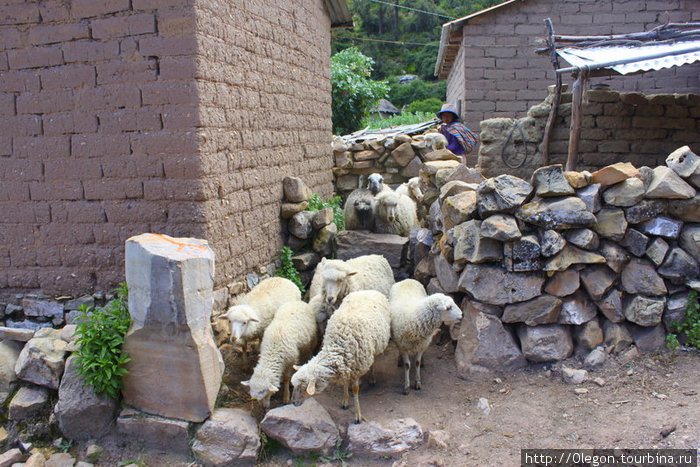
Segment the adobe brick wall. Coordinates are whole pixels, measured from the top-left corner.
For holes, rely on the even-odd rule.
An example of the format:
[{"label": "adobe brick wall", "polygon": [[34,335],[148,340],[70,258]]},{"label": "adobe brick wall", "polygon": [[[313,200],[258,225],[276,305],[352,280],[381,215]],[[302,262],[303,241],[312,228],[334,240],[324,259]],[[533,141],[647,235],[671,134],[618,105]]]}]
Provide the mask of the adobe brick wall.
[{"label": "adobe brick wall", "polygon": [[[700,11],[697,0],[623,0],[609,1],[585,0],[529,0],[508,5],[490,13],[475,17],[464,26],[461,48],[468,52],[455,61],[448,78],[447,97],[463,95],[462,113],[464,122],[472,129],[479,129],[479,121],[496,117],[523,117],[531,106],[541,102],[546,96],[546,87],[555,83],[555,74],[548,56],[536,55],[534,51],[545,46],[544,41],[547,35],[544,19],[550,17],[557,34],[578,35],[620,34],[648,30],[667,22],[666,11],[671,22],[700,21]],[[591,84],[606,83],[614,90],[643,92],[648,94],[700,92],[700,62],[634,76],[615,76],[593,79]],[[452,90],[451,86],[463,86],[464,91]],[[571,75],[564,75],[564,83],[571,82]],[[463,81],[455,78],[464,73]]]},{"label": "adobe brick wall", "polygon": [[[648,166],[653,168],[664,164],[668,155],[677,148],[687,145],[696,153],[700,150],[700,94],[659,94],[647,95],[635,92],[590,90],[585,92],[582,107],[582,121],[576,170],[594,171],[617,162],[630,162],[636,167]],[[516,119],[495,118],[482,121],[482,143],[479,148],[478,167],[484,176],[491,177],[506,173],[529,180],[534,170],[545,165],[542,155],[542,141],[550,105],[551,95],[544,104],[532,107],[527,116],[517,120],[524,130],[528,142],[528,154],[521,167],[514,169],[507,166],[503,160],[504,142]],[[565,166],[568,154],[571,114],[571,93],[563,93],[551,139],[549,164],[560,163]],[[520,133],[516,129],[511,139],[517,143],[517,153],[513,153],[514,144],[506,144],[506,159],[515,165],[524,159]]]},{"label": "adobe brick wall", "polygon": [[332,190],[331,157],[327,148],[331,139],[329,63],[330,59],[330,21],[321,0],[259,0],[242,3],[219,0],[133,0],[2,1],[0,24],[0,240],[0,297],[20,292],[71,294],[109,290],[124,278],[124,240],[144,231],[208,239],[217,255],[216,287],[224,287],[276,259],[282,240],[279,213],[284,175],[300,176],[315,191],[327,196]]}]

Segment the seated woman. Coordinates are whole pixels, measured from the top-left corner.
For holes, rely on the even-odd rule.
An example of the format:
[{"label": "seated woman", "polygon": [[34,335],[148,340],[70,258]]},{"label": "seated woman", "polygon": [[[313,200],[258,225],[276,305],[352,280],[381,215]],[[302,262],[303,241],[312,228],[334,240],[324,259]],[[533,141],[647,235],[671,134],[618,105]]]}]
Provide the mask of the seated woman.
[{"label": "seated woman", "polygon": [[436,115],[444,122],[439,126],[439,130],[447,139],[448,143],[447,147],[453,154],[460,155],[468,153],[477,145],[479,140],[477,135],[475,134],[467,127],[459,121],[459,116],[454,106],[448,104],[444,104],[441,109]]}]

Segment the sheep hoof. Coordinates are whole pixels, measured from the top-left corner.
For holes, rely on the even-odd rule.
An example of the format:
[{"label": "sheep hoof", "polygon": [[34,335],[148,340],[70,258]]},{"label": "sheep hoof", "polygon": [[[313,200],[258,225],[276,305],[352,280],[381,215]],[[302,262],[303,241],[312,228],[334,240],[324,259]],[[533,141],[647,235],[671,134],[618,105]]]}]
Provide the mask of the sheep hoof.
[{"label": "sheep hoof", "polygon": [[342,404],[341,407],[343,410],[346,410],[350,407],[348,405],[344,404]]},{"label": "sheep hoof", "polygon": [[405,387],[403,390],[403,394],[406,395],[410,394],[409,393],[409,388]]},{"label": "sheep hoof", "polygon": [[421,390],[421,385],[417,383],[417,384],[414,385],[414,389],[417,390]]}]

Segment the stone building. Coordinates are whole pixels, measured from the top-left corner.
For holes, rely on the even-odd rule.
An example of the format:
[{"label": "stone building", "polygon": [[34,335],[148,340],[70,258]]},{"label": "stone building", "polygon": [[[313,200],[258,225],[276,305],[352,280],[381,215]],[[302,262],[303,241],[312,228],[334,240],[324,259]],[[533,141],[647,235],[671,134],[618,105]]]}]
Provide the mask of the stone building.
[{"label": "stone building", "polygon": [[[459,104],[466,125],[478,129],[482,120],[497,117],[524,117],[528,109],[542,101],[547,96],[547,86],[555,84],[555,72],[548,56],[535,54],[536,49],[546,47],[545,40],[548,35],[544,20],[550,17],[556,34],[571,35],[600,35],[629,33],[650,30],[667,22],[700,22],[700,11],[697,0],[621,0],[611,1],[589,0],[510,0],[443,25],[440,48],[435,70],[436,76],[447,80],[447,101]],[[590,83],[607,83],[611,89],[627,92],[636,91],[647,94],[700,93],[700,61],[693,64],[634,76],[598,78]],[[565,75],[565,83],[572,78]]]},{"label": "stone building", "polygon": [[146,232],[207,239],[216,254],[216,288],[223,289],[276,259],[282,242],[279,214],[284,176],[300,176],[314,191],[326,196],[332,192],[330,53],[330,28],[352,22],[344,0],[255,0],[242,2],[226,0],[2,0],[0,24],[0,295],[6,297],[18,293],[72,294],[109,290],[124,279],[124,244],[127,237]]}]

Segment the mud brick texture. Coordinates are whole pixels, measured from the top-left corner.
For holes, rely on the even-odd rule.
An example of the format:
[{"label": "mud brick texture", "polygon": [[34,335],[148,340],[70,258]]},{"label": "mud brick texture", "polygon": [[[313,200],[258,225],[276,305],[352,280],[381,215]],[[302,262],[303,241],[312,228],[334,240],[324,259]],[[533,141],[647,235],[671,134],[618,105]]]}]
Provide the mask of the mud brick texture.
[{"label": "mud brick texture", "polygon": [[284,176],[300,176],[313,191],[327,197],[332,191],[330,60],[330,19],[323,0],[255,0],[242,2],[226,0],[74,0],[58,1],[0,0],[0,279],[0,297],[19,293],[72,294],[110,291],[124,279],[124,241],[131,236],[146,232],[207,239],[216,253],[216,288],[224,288],[276,260],[283,241],[279,216]]},{"label": "mud brick texture", "polygon": [[[461,31],[452,34],[462,38],[458,54],[447,76],[447,101],[460,104],[462,119],[470,128],[479,130],[481,120],[498,117],[524,117],[530,107],[542,101],[547,95],[546,86],[555,84],[555,72],[549,56],[535,54],[535,50],[546,46],[544,40],[548,35],[544,20],[550,17],[557,35],[602,35],[630,33],[650,30],[667,22],[700,22],[700,11],[697,0],[622,0],[610,1],[588,0],[528,0],[524,2],[515,2],[469,19]],[[619,92],[641,92],[647,94],[700,93],[700,63],[696,63],[637,75],[616,75],[591,79],[591,85],[602,83]],[[564,83],[571,83],[573,79],[569,73],[563,76]],[[560,58],[560,67],[569,66]]]}]

